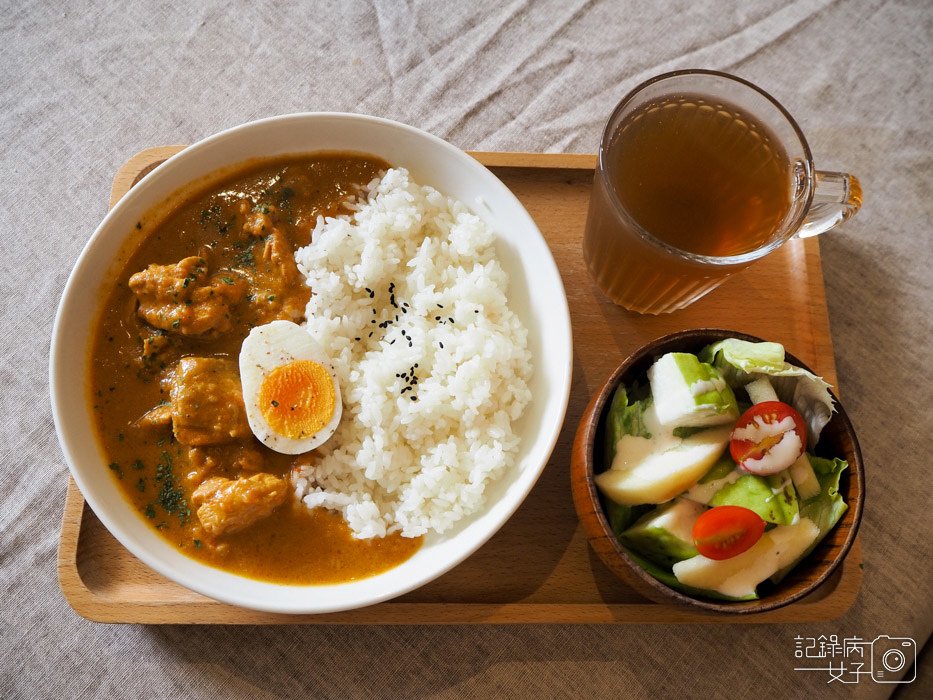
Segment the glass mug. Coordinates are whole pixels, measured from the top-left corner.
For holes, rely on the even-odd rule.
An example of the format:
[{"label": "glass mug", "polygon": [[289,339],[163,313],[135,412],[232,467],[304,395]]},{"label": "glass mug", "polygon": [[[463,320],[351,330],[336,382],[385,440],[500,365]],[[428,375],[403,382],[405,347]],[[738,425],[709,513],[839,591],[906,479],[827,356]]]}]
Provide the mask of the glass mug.
[{"label": "glass mug", "polygon": [[809,146],[796,122],[774,98],[748,81],[723,73],[704,70],[684,70],[658,76],[638,86],[619,103],[609,120],[601,142],[584,236],[583,253],[589,272],[600,289],[615,303],[638,313],[659,314],[682,309],[719,286],[727,278],[794,238],[820,234],[854,215],[861,205],[861,187],[854,175],[814,170]]}]

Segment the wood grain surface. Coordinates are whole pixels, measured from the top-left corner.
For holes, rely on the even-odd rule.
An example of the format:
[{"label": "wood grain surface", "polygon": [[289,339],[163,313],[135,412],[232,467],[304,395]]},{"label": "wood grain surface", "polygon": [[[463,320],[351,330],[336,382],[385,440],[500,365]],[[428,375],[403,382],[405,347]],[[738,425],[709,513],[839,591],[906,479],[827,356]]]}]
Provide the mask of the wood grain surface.
[{"label": "wood grain surface", "polygon": [[[358,610],[322,615],[287,616],[244,610],[210,600],[161,577],[133,557],[102,527],[69,477],[58,557],[59,581],[66,600],[82,617],[103,622],[229,624],[321,623],[382,624],[535,623],[805,622],[839,618],[852,606],[861,585],[861,553],[858,539],[841,567],[814,593],[787,607],[762,614],[729,617],[648,601],[615,577],[589,547],[572,505],[569,470],[571,446],[579,419],[591,396],[623,359],[647,341],[677,330],[702,327],[726,328],[776,340],[835,385],[835,371],[817,239],[793,240],[686,310],[662,317],[641,316],[621,309],[605,299],[588,277],[580,250],[595,156],[585,155],[475,153],[475,157],[489,167],[515,193],[537,223],[552,250],[563,279],[571,311],[574,340],[573,385],[566,419],[553,455],[528,499],[499,532],[469,559],[440,578],[393,601]],[[131,158],[116,174],[111,195],[112,206],[141,176],[183,147],[169,146],[148,149]]]}]

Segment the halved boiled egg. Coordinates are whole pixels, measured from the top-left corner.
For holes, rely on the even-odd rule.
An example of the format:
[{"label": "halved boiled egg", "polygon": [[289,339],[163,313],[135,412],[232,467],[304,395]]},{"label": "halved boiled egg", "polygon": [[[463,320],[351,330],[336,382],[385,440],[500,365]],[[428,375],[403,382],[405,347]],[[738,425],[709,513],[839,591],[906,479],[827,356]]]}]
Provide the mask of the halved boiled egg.
[{"label": "halved boiled egg", "polygon": [[343,411],[340,390],[333,367],[320,347],[304,329],[292,322],[279,320],[253,328],[242,344],[239,359],[242,388],[248,422],[257,439],[271,449],[284,454],[300,454],[315,449],[332,436],[338,425]]}]

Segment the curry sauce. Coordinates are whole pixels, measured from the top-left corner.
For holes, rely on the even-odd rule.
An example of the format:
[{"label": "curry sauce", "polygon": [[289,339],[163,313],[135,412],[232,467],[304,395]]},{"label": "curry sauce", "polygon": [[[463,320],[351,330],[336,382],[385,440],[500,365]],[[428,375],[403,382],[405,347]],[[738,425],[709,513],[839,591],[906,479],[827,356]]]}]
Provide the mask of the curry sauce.
[{"label": "curry sauce", "polygon": [[287,477],[292,468],[309,460],[307,456],[287,456],[270,450],[253,438],[243,417],[237,362],[242,341],[253,327],[279,319],[301,322],[310,293],[293,259],[296,248],[308,244],[317,217],[337,215],[347,198],[389,166],[379,159],[349,154],[319,154],[257,161],[226,174],[220,183],[183,192],[182,203],[157,223],[139,222],[133,250],[104,293],[103,306],[91,343],[90,396],[99,438],[110,469],[126,498],[161,535],[183,553],[219,568],[256,579],[289,584],[333,583],[366,577],[394,567],[411,556],[422,541],[394,535],[372,540],[356,540],[340,515],[319,509],[310,511],[296,501]]}]

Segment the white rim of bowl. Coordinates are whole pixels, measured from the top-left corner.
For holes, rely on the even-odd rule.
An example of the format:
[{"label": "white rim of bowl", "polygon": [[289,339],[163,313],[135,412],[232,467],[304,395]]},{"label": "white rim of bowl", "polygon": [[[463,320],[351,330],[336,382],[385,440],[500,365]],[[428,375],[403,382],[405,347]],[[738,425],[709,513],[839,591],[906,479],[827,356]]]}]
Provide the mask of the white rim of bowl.
[{"label": "white rim of bowl", "polygon": [[[360,114],[336,112],[305,112],[274,116],[238,125],[209,136],[185,148],[156,167],[131,188],[108,212],[85,244],[74,265],[65,286],[54,318],[50,351],[50,397],[55,431],[70,472],[85,500],[109,532],[132,554],[157,573],[211,599],[240,607],[273,613],[298,614],[324,614],[366,607],[398,597],[418,588],[450,571],[477,551],[503,527],[523,503],[547,466],[561,432],[566,417],[572,381],[573,363],[572,330],[565,288],[551,250],[533,219],[512,191],[488,169],[461,149],[432,134],[397,121]],[[150,184],[175,168],[177,162],[194,158],[202,150],[219,141],[228,139],[242,132],[275,122],[300,121],[317,118],[337,118],[395,128],[424,139],[456,156],[473,175],[486,179],[517,207],[539,237],[547,253],[545,271],[558,286],[560,293],[561,326],[566,338],[565,349],[567,361],[558,394],[562,403],[553,425],[539,427],[551,433],[541,465],[535,467],[533,474],[497,523],[458,556],[438,569],[427,569],[427,573],[413,578],[409,584],[381,595],[371,596],[364,601],[330,605],[310,605],[299,609],[285,604],[246,601],[225,591],[207,588],[185,573],[171,569],[145,547],[139,546],[110,516],[74,466],[77,462],[70,445],[64,437],[63,419],[59,412],[60,398],[65,390],[59,380],[61,356],[65,349],[61,346],[60,327],[70,302],[78,274],[88,263],[89,251],[114,219],[148,188]],[[188,557],[198,567],[271,586],[283,585],[239,576]],[[293,587],[312,591],[344,586],[348,584],[301,585]],[[86,359],[88,350],[85,346],[81,353]]]}]

